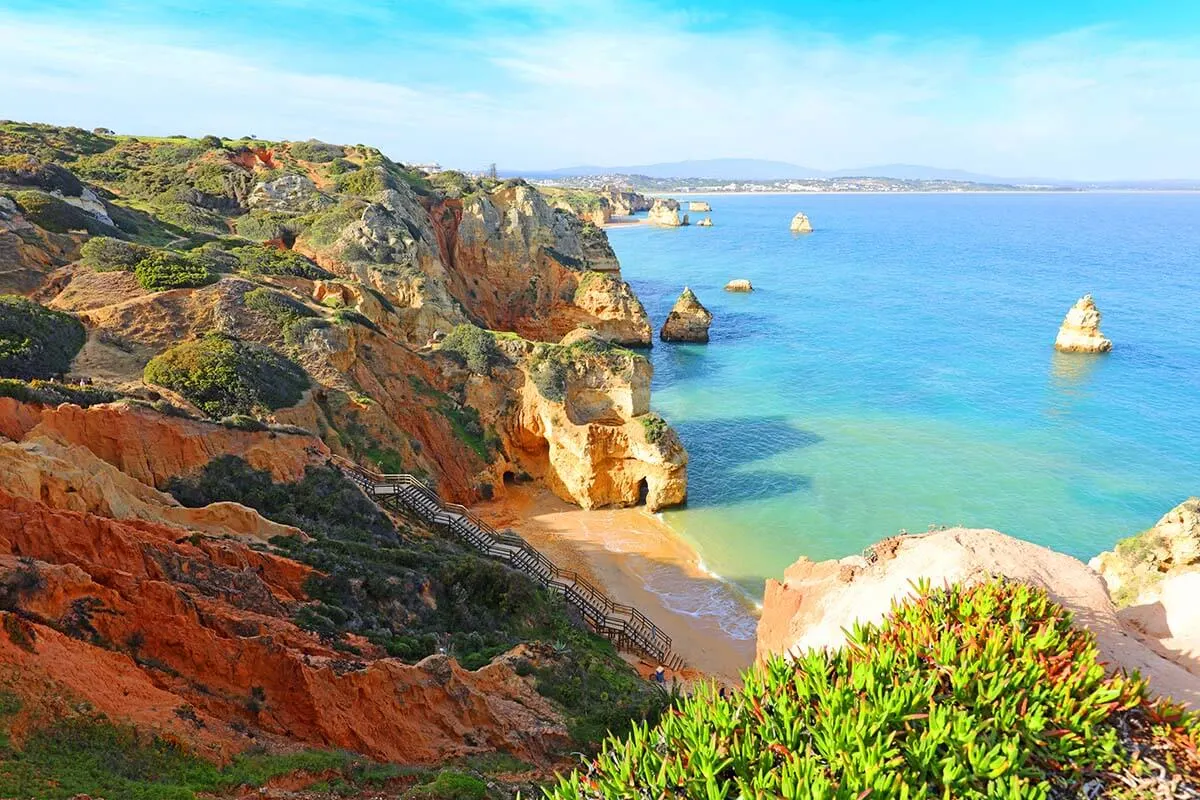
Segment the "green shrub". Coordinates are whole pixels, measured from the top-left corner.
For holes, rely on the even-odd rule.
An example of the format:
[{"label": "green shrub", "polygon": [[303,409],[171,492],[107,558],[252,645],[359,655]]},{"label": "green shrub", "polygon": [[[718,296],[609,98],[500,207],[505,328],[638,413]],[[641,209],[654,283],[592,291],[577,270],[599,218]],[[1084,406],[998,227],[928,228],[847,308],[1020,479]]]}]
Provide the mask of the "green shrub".
[{"label": "green shrub", "polygon": [[464,323],[456,326],[443,340],[440,347],[441,351],[452,355],[472,372],[479,375],[488,375],[493,367],[505,363],[505,357],[496,345],[495,336],[490,332],[469,323]]},{"label": "green shrub", "polygon": [[342,146],[330,144],[314,139],[291,143],[289,149],[291,155],[300,160],[318,163],[326,163],[344,157],[345,151]]},{"label": "green shrub", "polygon": [[382,333],[381,329],[371,320],[364,315],[356,311],[349,309],[339,309],[333,314],[333,318],[337,323],[347,325],[358,325],[366,327],[375,332]]},{"label": "green shrub", "polygon": [[239,236],[258,242],[279,241],[299,234],[304,227],[303,222],[296,217],[278,212],[268,212],[256,211],[235,220],[236,229]]},{"label": "green shrub", "polygon": [[50,192],[56,191],[68,196],[79,197],[84,187],[82,183],[68,170],[54,163],[44,163],[30,154],[17,154],[8,156],[0,156],[0,184],[35,187]]},{"label": "green shrub", "polygon": [[83,407],[112,402],[120,398],[117,393],[106,390],[83,386],[74,386],[50,381],[34,380],[28,382],[12,379],[0,379],[0,397],[9,397],[23,402],[47,405],[57,405],[69,403]]},{"label": "green shrub", "polygon": [[334,276],[299,253],[266,245],[253,245],[235,248],[231,251],[236,257],[243,271],[252,275],[287,275],[315,280],[322,279],[329,279]]},{"label": "green shrub", "polygon": [[441,771],[434,781],[411,788],[404,796],[416,800],[484,800],[487,796],[487,786],[485,782],[473,776],[454,770],[447,769]]},{"label": "green shrub", "polygon": [[[627,739],[610,739],[593,770],[561,779],[552,798],[681,797],[930,798],[1038,798],[1083,796],[1082,784],[1097,781],[1087,796],[1101,796],[1104,785],[1123,786],[1118,773],[1137,769],[1117,721],[1128,713],[1162,720],[1152,735],[1160,745],[1185,741],[1200,731],[1196,721],[1161,706],[1149,712],[1144,682],[1105,674],[1091,633],[1072,626],[1070,615],[1038,589],[1005,581],[936,590],[922,585],[917,599],[896,606],[880,626],[856,626],[841,650],[808,652],[791,664],[779,657],[744,674],[744,687],[723,700],[707,685],[657,726],[637,725]],[[1155,750],[1139,740],[1143,753]]]},{"label": "green shrub", "polygon": [[344,199],[336,206],[315,216],[311,224],[305,232],[305,241],[319,247],[327,247],[335,243],[347,227],[361,219],[363,212],[367,205],[364,201],[353,199]]},{"label": "green shrub", "polygon": [[228,233],[228,227],[223,216],[216,212],[190,203],[182,202],[157,203],[154,208],[157,217],[165,222],[187,231],[205,233],[220,236]]},{"label": "green shrub", "polygon": [[101,222],[89,214],[57,197],[38,191],[22,191],[14,193],[13,198],[21,209],[28,220],[48,231],[59,233],[66,233],[76,230],[84,230],[93,235],[110,234],[114,231],[112,227]]},{"label": "green shrub", "polygon": [[643,415],[639,418],[645,432],[646,440],[652,444],[658,443],[664,439],[667,435],[669,428],[666,422],[661,416],[653,412]]},{"label": "green shrub", "polygon": [[183,255],[168,251],[160,250],[151,253],[134,266],[133,271],[140,285],[148,291],[164,291],[169,289],[199,287],[213,282],[215,278],[201,262]]},{"label": "green shrub", "polygon": [[315,312],[296,300],[281,293],[261,286],[246,293],[243,297],[245,306],[264,315],[273,321],[286,333],[287,329],[301,320],[315,316]]},{"label": "green shrub", "polygon": [[565,398],[568,378],[570,370],[570,363],[563,355],[560,349],[552,349],[544,352],[539,358],[536,354],[530,365],[531,378],[542,397],[557,402],[562,402]]},{"label": "green shrub", "polygon": [[395,188],[396,184],[387,171],[382,166],[366,166],[361,169],[338,177],[335,185],[338,191],[342,193],[372,197],[389,188]]},{"label": "green shrub", "polygon": [[238,414],[250,415],[265,409],[271,410],[291,406],[298,402],[310,382],[301,367],[267,347],[256,343],[247,343],[216,335],[175,346],[148,362],[144,372],[144,381],[176,391],[211,416],[217,418]]},{"label": "green shrub", "polygon": [[108,237],[97,237],[87,240],[81,247],[81,263],[97,271],[131,271],[143,260],[154,252],[153,248],[134,243]]},{"label": "green shrub", "polygon": [[37,303],[15,295],[0,295],[0,377],[13,377],[22,379],[49,378],[66,372],[74,358],[87,340],[83,325],[74,317],[69,314],[49,309]]}]

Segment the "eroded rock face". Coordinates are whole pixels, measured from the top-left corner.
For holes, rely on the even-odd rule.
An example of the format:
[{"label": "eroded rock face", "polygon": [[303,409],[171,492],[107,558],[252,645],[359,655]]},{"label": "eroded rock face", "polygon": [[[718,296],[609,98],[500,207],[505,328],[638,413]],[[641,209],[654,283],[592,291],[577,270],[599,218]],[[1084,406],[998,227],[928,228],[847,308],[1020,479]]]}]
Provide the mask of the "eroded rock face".
[{"label": "eroded rock face", "polygon": [[1152,528],[1117,543],[1115,550],[1102,553],[1091,560],[1088,564],[1103,576],[1118,605],[1140,604],[1153,601],[1158,592],[1158,584],[1165,578],[1173,574],[1200,570],[1200,497],[1192,497],[1165,514]]},{"label": "eroded rock face", "polygon": [[790,227],[791,232],[796,233],[811,233],[813,229],[811,223],[806,215],[802,212],[798,212],[791,220]]},{"label": "eroded rock face", "polygon": [[662,341],[706,343],[710,340],[708,332],[712,319],[712,315],[700,302],[690,288],[685,287],[669,314],[662,327],[660,334]]},{"label": "eroded rock face", "polygon": [[273,180],[256,184],[250,194],[247,203],[252,208],[295,213],[304,213],[318,211],[331,207],[335,201],[321,193],[311,179],[306,176],[295,174],[288,174]]},{"label": "eroded rock face", "polygon": [[914,583],[924,578],[933,585],[984,580],[996,575],[1042,587],[1096,636],[1103,662],[1148,677],[1153,691],[1200,708],[1200,679],[1175,662],[1158,654],[1122,623],[1100,577],[1077,559],[989,530],[953,529],[934,533],[893,538],[874,545],[877,560],[870,564],[861,555],[818,563],[802,558],[785,570],[783,582],[768,579],[756,645],[760,659],[770,653],[797,654],[812,648],[837,648],[845,642],[845,631],[857,622],[877,622],[885,616],[894,600],[914,596]]},{"label": "eroded rock face", "polygon": [[590,324],[599,335],[612,342],[627,346],[651,346],[652,332],[648,316],[642,304],[627,283],[610,273],[591,272],[582,276],[573,302],[583,313],[578,320],[579,324]]},{"label": "eroded rock face", "polygon": [[1094,302],[1092,296],[1088,294],[1078,300],[1068,312],[1059,330],[1055,343],[1056,349],[1063,352],[1073,352],[1096,353],[1110,351],[1113,343],[1102,335],[1099,329],[1101,315]]},{"label": "eroded rock face", "polygon": [[680,207],[678,202],[672,199],[659,198],[654,200],[647,217],[647,223],[655,225],[669,227],[678,227],[685,223],[679,212]]},{"label": "eroded rock face", "polygon": [[609,200],[613,216],[630,216],[638,212],[647,211],[653,206],[653,200],[637,192],[613,188],[602,190]]}]

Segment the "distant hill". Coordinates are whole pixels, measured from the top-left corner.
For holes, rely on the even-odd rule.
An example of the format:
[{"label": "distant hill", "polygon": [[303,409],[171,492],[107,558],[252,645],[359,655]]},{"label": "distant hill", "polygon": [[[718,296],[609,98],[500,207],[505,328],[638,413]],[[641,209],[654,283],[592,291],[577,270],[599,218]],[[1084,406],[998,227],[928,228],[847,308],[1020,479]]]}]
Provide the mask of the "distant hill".
[{"label": "distant hill", "polygon": [[550,177],[569,177],[608,174],[639,175],[660,179],[679,178],[690,178],[763,180],[795,178],[799,179],[827,177],[825,172],[785,162],[756,159],[723,158],[719,159],[695,160],[649,164],[607,167],[588,165],[534,172],[530,171],[522,174]]}]

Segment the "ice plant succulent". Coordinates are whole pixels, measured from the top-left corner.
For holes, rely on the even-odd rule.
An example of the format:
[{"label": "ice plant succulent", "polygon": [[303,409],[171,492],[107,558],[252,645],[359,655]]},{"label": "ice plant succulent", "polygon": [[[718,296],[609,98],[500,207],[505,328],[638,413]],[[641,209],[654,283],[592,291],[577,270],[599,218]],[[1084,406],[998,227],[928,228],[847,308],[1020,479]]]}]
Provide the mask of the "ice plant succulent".
[{"label": "ice plant succulent", "polygon": [[706,686],[655,727],[638,726],[623,740],[610,739],[597,760],[561,780],[548,796],[559,799],[644,797],[733,798],[742,797],[869,798],[1051,798],[1054,787],[1066,789],[1094,780],[1102,786],[1143,771],[1118,723],[1132,713],[1151,719],[1140,752],[1168,752],[1175,768],[1195,776],[1200,770],[1195,751],[1197,720],[1149,698],[1140,678],[1105,674],[1092,634],[1072,625],[1071,615],[1039,589],[1003,580],[934,590],[922,584],[915,599],[896,604],[881,625],[856,626],[840,651],[812,651],[791,662],[778,657],[745,673],[743,687],[724,700]]}]

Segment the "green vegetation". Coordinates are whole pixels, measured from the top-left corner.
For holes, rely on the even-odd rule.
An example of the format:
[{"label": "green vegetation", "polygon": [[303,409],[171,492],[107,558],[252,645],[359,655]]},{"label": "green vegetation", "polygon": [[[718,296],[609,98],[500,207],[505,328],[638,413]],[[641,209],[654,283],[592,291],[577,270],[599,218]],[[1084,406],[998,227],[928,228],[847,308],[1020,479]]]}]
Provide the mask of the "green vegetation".
[{"label": "green vegetation", "polygon": [[58,161],[71,162],[83,155],[100,153],[112,147],[116,140],[112,137],[101,135],[76,127],[64,127],[45,124],[4,121],[0,123],[0,155],[11,154],[31,154],[43,161]]},{"label": "green vegetation", "polygon": [[333,278],[332,274],[321,268],[309,259],[294,251],[281,249],[266,245],[251,245],[235,248],[230,251],[237,259],[241,270],[250,275],[285,275],[315,280]]},{"label": "green vegetation", "polygon": [[483,800],[488,796],[486,783],[476,777],[454,770],[447,769],[441,771],[433,781],[419,785],[408,791],[404,796],[409,800]]},{"label": "green vegetation", "polygon": [[153,248],[109,237],[100,236],[90,239],[82,244],[80,263],[98,272],[111,271],[131,271],[143,260],[154,252]]},{"label": "green vegetation", "polygon": [[65,403],[71,403],[82,407],[111,402],[121,398],[119,394],[110,391],[83,386],[75,386],[49,381],[38,380],[26,381],[11,379],[0,379],[0,397],[9,397],[22,402],[46,405],[59,405]]},{"label": "green vegetation", "polygon": [[13,377],[27,380],[37,378],[50,378],[66,372],[74,358],[87,340],[83,325],[73,315],[49,309],[37,303],[15,295],[0,295],[0,377]]},{"label": "green vegetation", "polygon": [[595,747],[606,730],[626,732],[632,719],[656,721],[670,699],[640,678],[623,662],[608,643],[573,624],[560,600],[546,593],[524,575],[460,547],[457,543],[414,529],[397,530],[390,519],[334,468],[309,468],[301,482],[274,484],[269,473],[252,469],[238,458],[224,457],[211,462],[197,477],[172,480],[167,488],[187,507],[225,500],[247,504],[272,520],[301,528],[312,537],[309,542],[286,536],[271,542],[280,551],[319,570],[304,587],[312,601],[297,610],[296,623],[335,642],[349,632],[364,636],[396,657],[413,663],[443,648],[468,669],[476,669],[520,642],[540,642],[554,664],[536,672],[538,690],[564,707],[579,746]]},{"label": "green vegetation", "polygon": [[315,312],[302,303],[279,292],[263,287],[259,287],[248,292],[242,297],[245,306],[267,317],[280,329],[286,342],[291,343],[296,341],[292,331],[299,322],[316,317]]},{"label": "green vegetation", "polygon": [[1144,683],[1120,676],[1106,677],[1091,633],[1072,627],[1070,615],[1048,599],[1043,590],[999,581],[933,591],[924,584],[917,599],[895,607],[880,626],[856,626],[842,650],[810,652],[791,664],[778,657],[744,675],[745,686],[723,700],[708,686],[657,725],[637,725],[627,739],[611,738],[593,769],[560,780],[552,798],[681,797],[801,797],[823,800],[867,798],[1038,798],[1083,796],[1082,785],[1097,781],[1088,796],[1124,786],[1117,776],[1144,770],[1119,733],[1123,716],[1147,722],[1135,746],[1176,771],[1187,771],[1187,742],[1200,732],[1196,719],[1164,705],[1149,706]]},{"label": "green vegetation", "polygon": [[456,436],[465,443],[484,461],[490,463],[494,458],[494,453],[500,446],[500,442],[494,431],[484,427],[477,409],[468,405],[456,403],[447,396],[443,395],[444,399],[436,405],[438,412],[447,419]]},{"label": "green vegetation", "polygon": [[171,289],[200,287],[213,282],[216,278],[203,264],[185,255],[163,250],[159,250],[151,253],[137,263],[133,268],[133,272],[139,283],[145,290],[158,292]]},{"label": "green vegetation", "polygon": [[[136,800],[190,800],[201,793],[233,793],[241,787],[258,787],[275,777],[302,770],[313,774],[336,769],[348,785],[365,786],[395,774],[361,758],[345,753],[310,751],[279,755],[257,754],[238,755],[223,769],[186,751],[171,740],[137,732],[132,726],[114,723],[101,716],[82,716],[66,719],[33,733],[21,749],[0,748],[0,797],[67,800],[78,795]],[[20,709],[0,708],[0,743],[6,740],[6,718]]]},{"label": "green vegetation", "polygon": [[442,341],[440,350],[454,356],[459,363],[463,364],[473,373],[486,376],[490,374],[492,367],[504,364],[507,360],[497,346],[494,334],[469,323],[464,323],[456,326]]},{"label": "green vegetation", "polygon": [[344,157],[346,151],[342,146],[325,143],[315,139],[311,139],[303,142],[294,142],[289,145],[289,151],[292,156],[300,160],[318,163],[327,163]]},{"label": "green vegetation", "polygon": [[528,363],[530,375],[538,391],[544,398],[561,403],[565,398],[568,380],[577,363],[586,358],[597,359],[607,370],[622,371],[629,369],[635,361],[644,357],[632,351],[595,337],[589,337],[564,345],[541,343],[537,345]]},{"label": "green vegetation", "polygon": [[669,430],[668,424],[661,416],[654,412],[650,412],[638,418],[639,419],[645,431],[646,440],[650,443],[655,444],[661,442],[667,434]]},{"label": "green vegetation", "polygon": [[50,232],[63,233],[80,230],[96,235],[115,232],[113,228],[101,222],[93,216],[55,196],[36,190],[14,192],[12,196],[28,220]]},{"label": "green vegetation", "polygon": [[294,216],[277,212],[256,211],[238,218],[235,222],[236,229],[239,236],[258,242],[281,241],[299,234],[304,228],[303,220]]},{"label": "green vegetation", "polygon": [[298,402],[309,383],[303,368],[262,344],[241,342],[218,334],[173,347],[150,361],[145,368],[144,381],[176,391],[214,418],[288,407]]}]

